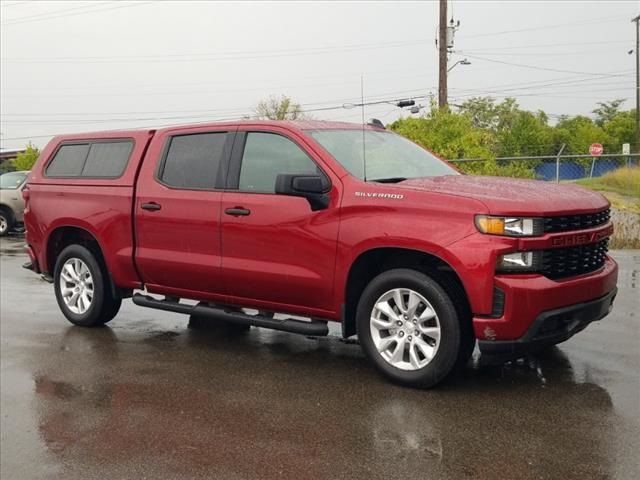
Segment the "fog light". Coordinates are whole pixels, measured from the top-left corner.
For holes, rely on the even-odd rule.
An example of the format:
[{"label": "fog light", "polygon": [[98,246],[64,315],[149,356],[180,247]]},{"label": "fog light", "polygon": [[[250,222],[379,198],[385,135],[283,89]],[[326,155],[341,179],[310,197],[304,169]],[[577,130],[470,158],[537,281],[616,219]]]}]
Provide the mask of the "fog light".
[{"label": "fog light", "polygon": [[526,251],[524,252],[515,252],[503,255],[498,258],[497,270],[503,272],[519,272],[534,271],[537,267],[537,259],[540,252]]}]

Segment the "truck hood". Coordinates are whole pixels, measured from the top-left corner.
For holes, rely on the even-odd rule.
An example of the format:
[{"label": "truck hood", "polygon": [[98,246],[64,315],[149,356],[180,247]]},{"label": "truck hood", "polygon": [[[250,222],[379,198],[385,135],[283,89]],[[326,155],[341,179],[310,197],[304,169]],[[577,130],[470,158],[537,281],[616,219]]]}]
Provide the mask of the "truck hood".
[{"label": "truck hood", "polygon": [[610,203],[600,194],[572,184],[558,184],[550,182],[499,177],[488,177],[465,175],[449,175],[437,177],[410,179],[394,185],[402,189],[414,189],[475,199],[483,203],[491,214],[543,216],[586,213],[606,209]]}]

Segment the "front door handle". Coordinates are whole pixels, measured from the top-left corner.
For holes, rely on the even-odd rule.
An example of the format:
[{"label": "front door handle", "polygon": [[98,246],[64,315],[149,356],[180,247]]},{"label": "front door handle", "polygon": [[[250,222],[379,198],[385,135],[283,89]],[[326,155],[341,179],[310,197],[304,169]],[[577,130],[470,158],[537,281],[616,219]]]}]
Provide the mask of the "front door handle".
[{"label": "front door handle", "polygon": [[250,215],[251,211],[242,207],[235,207],[233,208],[229,208],[225,210],[225,214],[233,216],[246,216]]},{"label": "front door handle", "polygon": [[155,202],[151,202],[149,203],[145,203],[141,205],[141,208],[145,210],[153,211],[157,211],[161,209],[161,205]]}]

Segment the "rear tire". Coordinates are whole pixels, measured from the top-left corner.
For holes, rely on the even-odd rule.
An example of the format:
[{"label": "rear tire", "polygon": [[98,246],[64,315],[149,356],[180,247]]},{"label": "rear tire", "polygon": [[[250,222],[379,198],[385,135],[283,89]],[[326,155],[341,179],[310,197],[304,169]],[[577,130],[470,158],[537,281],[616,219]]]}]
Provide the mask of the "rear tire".
[{"label": "rear tire", "polygon": [[11,211],[4,207],[0,207],[0,237],[7,235],[10,232],[14,225],[14,217]]},{"label": "rear tire", "polygon": [[54,285],[56,298],[60,309],[67,319],[72,323],[79,326],[92,327],[103,325],[115,317],[121,306],[121,298],[113,294],[110,283],[109,275],[106,269],[91,251],[82,245],[70,245],[63,250],[57,258],[54,273]]},{"label": "rear tire", "polygon": [[404,386],[430,388],[443,380],[455,369],[456,365],[468,360],[473,339],[466,338],[469,334],[468,330],[462,327],[458,312],[451,294],[444,290],[440,284],[425,274],[414,270],[399,268],[384,272],[373,279],[364,290],[358,304],[356,317],[358,336],[364,352],[379,372],[394,382]]}]

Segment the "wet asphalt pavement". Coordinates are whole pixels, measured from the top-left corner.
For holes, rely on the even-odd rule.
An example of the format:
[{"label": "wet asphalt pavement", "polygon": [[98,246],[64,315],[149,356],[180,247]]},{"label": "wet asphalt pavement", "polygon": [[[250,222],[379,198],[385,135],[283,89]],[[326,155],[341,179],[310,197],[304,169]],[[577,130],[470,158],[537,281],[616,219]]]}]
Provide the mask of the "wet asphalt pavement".
[{"label": "wet asphalt pavement", "polygon": [[86,329],[71,326],[59,312],[51,286],[22,268],[21,238],[1,239],[0,272],[1,402],[0,477],[4,480],[64,478],[69,479],[276,479],[398,479],[632,479],[640,477],[640,251],[613,252],[621,267],[618,297],[612,314],[559,347],[522,361],[484,367],[477,355],[461,375],[430,392],[392,386],[374,372],[356,344],[343,343],[336,334],[321,340],[258,329],[240,335],[220,328],[192,329],[184,316],[140,308],[126,300],[119,315],[106,328]]}]

